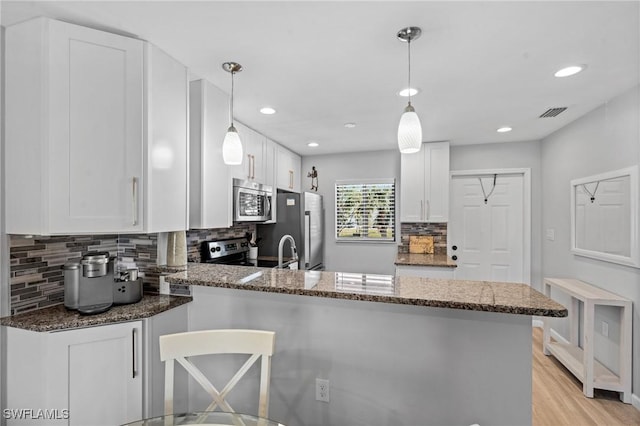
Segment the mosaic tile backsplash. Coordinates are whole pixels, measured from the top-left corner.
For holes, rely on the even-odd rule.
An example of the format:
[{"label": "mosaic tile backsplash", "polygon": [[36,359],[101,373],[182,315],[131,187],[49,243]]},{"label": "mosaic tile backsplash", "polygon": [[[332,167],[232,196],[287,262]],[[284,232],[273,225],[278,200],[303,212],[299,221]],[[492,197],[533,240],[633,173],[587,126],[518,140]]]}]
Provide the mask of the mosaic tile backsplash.
[{"label": "mosaic tile backsplash", "polygon": [[434,236],[434,254],[442,254],[446,255],[447,251],[447,223],[409,223],[403,222],[401,225],[401,243],[398,247],[398,253],[409,253],[409,236]]},{"label": "mosaic tile backsplash", "polygon": [[[145,292],[158,292],[160,271],[157,267],[158,251],[158,243],[157,234],[118,235],[103,235],[37,236],[29,238],[19,235],[9,235],[11,315],[63,303],[64,299],[64,277],[62,267],[67,261],[78,260],[89,251],[106,251],[117,258],[117,266],[137,267],[142,278]],[[242,224],[231,228],[187,231],[188,262],[200,262],[200,245],[205,240],[238,237],[244,237],[247,232],[255,232],[255,224]]]}]

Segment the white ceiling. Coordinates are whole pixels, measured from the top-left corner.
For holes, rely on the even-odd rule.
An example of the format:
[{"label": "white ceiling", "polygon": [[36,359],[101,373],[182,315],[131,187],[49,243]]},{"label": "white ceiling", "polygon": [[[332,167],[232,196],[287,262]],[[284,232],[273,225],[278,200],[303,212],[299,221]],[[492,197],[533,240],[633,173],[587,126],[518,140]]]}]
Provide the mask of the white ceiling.
[{"label": "white ceiling", "polygon": [[[12,2],[3,0],[0,9],[3,27],[36,16],[43,15],[138,37],[152,42],[189,67],[194,76],[206,78],[228,93],[231,77],[220,68],[223,61],[238,61],[246,69],[236,77],[235,115],[238,120],[303,155],[370,150],[395,149],[397,125],[407,99],[396,95],[407,83],[407,45],[396,39],[396,31],[407,26],[420,26],[424,35],[412,44],[412,82],[422,90],[412,101],[422,121],[424,141],[449,140],[453,145],[534,140],[542,138],[640,82],[640,3],[636,1],[506,2],[364,1],[340,2],[208,1]],[[587,64],[587,70],[570,78],[553,78],[554,71],[569,64]],[[569,109],[556,118],[537,118],[549,108],[565,106]],[[265,117],[257,110],[267,104],[277,109],[277,114]],[[511,133],[498,134],[494,131],[505,124],[515,128]],[[321,145],[314,149],[306,146],[310,139]],[[352,130],[342,126],[346,122],[358,123]]]}]

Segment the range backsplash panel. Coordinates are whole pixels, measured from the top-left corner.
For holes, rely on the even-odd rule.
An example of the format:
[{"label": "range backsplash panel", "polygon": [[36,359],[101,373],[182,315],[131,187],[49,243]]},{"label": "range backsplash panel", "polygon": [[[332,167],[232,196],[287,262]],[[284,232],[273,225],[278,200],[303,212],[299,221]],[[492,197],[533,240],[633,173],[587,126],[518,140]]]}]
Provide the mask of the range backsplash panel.
[{"label": "range backsplash panel", "polygon": [[401,243],[398,247],[398,253],[409,253],[409,236],[434,236],[434,254],[442,254],[446,255],[447,251],[447,223],[411,223],[403,222],[401,225]]},{"label": "range backsplash panel", "polygon": [[[78,260],[89,251],[107,251],[112,256],[117,256],[116,266],[139,267],[139,276],[143,278],[144,291],[154,293],[159,292],[159,277],[163,271],[157,267],[158,251],[157,234],[139,234],[121,235],[102,235],[35,236],[9,235],[10,308],[11,314],[35,310],[64,302],[64,276],[62,267],[67,261]],[[243,237],[249,232],[255,232],[255,224],[240,224],[230,228],[187,231],[188,262],[200,262],[200,244],[205,240]]]}]

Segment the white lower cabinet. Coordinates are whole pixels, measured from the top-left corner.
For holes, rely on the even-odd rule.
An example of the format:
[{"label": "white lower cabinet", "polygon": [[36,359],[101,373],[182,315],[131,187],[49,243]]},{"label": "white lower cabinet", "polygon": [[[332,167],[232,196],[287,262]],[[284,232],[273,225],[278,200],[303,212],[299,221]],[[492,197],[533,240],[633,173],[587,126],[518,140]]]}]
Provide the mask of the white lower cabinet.
[{"label": "white lower cabinet", "polygon": [[[93,426],[118,425],[149,417],[162,415],[164,411],[164,364],[160,361],[159,348],[159,335],[188,331],[188,306],[184,304],[142,320],[69,330],[50,332],[38,332],[6,327],[7,344],[6,348],[7,378],[6,410],[33,410],[33,414],[7,420],[7,425],[28,425],[32,424]],[[176,412],[188,410],[188,377],[183,369],[177,367],[174,377],[174,405]],[[33,416],[37,415],[39,409],[49,417],[36,420]]]},{"label": "white lower cabinet", "polygon": [[[143,372],[142,321],[130,322],[58,332],[35,332],[7,327],[7,409],[47,409],[49,418],[41,424],[91,426],[123,424],[143,417]],[[23,415],[23,419],[9,419],[6,424],[31,424],[35,421]]]},{"label": "white lower cabinet", "polygon": [[450,267],[424,266],[396,265],[396,276],[410,276],[426,278],[443,279],[455,279],[455,268]]}]

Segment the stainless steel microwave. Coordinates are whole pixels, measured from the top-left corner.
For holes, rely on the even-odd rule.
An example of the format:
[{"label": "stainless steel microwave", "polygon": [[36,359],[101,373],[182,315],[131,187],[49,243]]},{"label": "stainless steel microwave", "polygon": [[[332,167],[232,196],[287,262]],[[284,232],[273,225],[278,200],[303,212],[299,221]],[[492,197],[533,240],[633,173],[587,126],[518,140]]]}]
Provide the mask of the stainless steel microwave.
[{"label": "stainless steel microwave", "polygon": [[233,179],[233,213],[235,222],[263,222],[271,220],[272,216],[272,210],[271,205],[273,193],[272,186],[264,185],[255,182],[238,179]]}]

